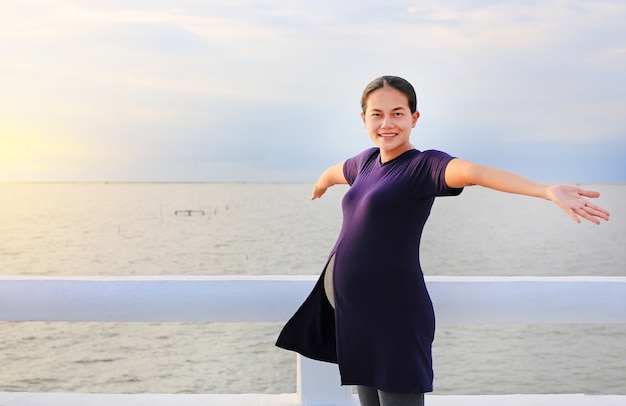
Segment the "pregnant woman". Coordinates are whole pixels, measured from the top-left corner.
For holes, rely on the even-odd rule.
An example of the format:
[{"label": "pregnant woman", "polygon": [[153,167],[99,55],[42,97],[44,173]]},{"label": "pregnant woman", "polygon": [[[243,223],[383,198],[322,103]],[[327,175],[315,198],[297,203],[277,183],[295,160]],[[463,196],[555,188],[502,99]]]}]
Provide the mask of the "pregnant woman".
[{"label": "pregnant woman", "polygon": [[[350,184],[343,200],[343,226],[320,278],[309,296],[283,329],[277,341],[279,347],[296,351],[306,357],[339,364],[342,384],[356,386],[362,406],[416,406],[424,404],[424,393],[434,390],[431,349],[435,330],[435,316],[420,264],[419,247],[423,229],[436,196],[458,196],[464,187],[478,185],[500,191],[543,198],[559,205],[573,220],[580,222],[582,218],[597,224],[609,218],[609,212],[586,199],[599,197],[599,193],[570,185],[545,185],[506,171],[469,162],[436,150],[420,151],[411,146],[409,137],[419,117],[414,88],[407,80],[393,76],[383,76],[372,81],[364,90],[361,101],[362,117],[367,132],[375,146],[324,171],[315,184],[312,199],[320,198],[332,184]],[[450,233],[454,233],[454,224],[450,224]]]}]

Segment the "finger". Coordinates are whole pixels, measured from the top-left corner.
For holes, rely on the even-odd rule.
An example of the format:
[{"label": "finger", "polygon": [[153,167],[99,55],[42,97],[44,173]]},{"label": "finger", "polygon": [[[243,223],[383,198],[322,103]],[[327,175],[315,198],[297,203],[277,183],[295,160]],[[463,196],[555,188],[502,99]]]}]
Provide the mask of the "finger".
[{"label": "finger", "polygon": [[312,195],[310,200],[313,200],[318,199],[322,197],[324,193],[322,190],[322,192],[315,190]]},{"label": "finger", "polygon": [[596,191],[590,190],[579,189],[578,192],[579,195],[591,198],[598,198],[600,195],[600,193]]},{"label": "finger", "polygon": [[313,189],[310,200],[315,200],[315,199],[320,197],[320,193],[319,193],[317,188],[317,184],[315,184]]},{"label": "finger", "polygon": [[582,218],[596,224],[599,224],[599,221],[581,209],[576,209],[575,212],[577,219],[576,218],[577,223],[581,223],[582,222],[580,218]]},{"label": "finger", "polygon": [[607,221],[610,216],[610,215],[609,211],[601,207],[587,201],[586,205],[589,209],[593,210],[592,214],[599,216],[605,219]]},{"label": "finger", "polygon": [[604,219],[602,220],[608,221],[610,216],[610,214],[605,210],[597,206],[587,203],[587,205],[583,208],[585,212],[594,217],[598,217]]},{"label": "finger", "polygon": [[600,221],[590,213],[593,209],[587,206],[583,206],[575,210],[576,213],[581,217],[599,226],[600,222]]},{"label": "finger", "polygon": [[569,209],[571,210],[566,210],[566,213],[577,223],[581,223],[581,221],[579,217],[577,215],[576,211],[580,209]]}]

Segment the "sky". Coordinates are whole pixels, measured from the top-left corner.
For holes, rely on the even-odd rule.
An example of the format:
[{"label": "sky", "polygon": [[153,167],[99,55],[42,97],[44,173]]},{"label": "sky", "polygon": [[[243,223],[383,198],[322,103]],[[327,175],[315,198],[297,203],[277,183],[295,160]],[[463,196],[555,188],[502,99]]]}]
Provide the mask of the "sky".
[{"label": "sky", "polygon": [[421,116],[410,138],[417,150],[439,149],[459,157],[502,168],[545,182],[626,182],[626,1],[574,1],[404,0],[344,2],[332,0],[229,0],[3,0],[0,4],[0,181],[313,182],[324,169],[371,146],[360,116],[360,94],[369,81],[384,74],[403,76],[416,87]]}]

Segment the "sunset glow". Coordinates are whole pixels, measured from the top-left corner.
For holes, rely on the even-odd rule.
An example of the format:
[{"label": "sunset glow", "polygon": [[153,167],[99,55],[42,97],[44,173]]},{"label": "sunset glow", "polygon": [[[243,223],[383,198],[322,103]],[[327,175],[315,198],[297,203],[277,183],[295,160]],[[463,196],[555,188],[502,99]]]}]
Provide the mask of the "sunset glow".
[{"label": "sunset glow", "polygon": [[85,149],[73,142],[70,138],[56,135],[43,136],[34,130],[16,127],[5,127],[0,130],[0,171],[22,171],[29,174],[33,171],[43,172],[60,169],[73,169],[80,170],[81,165],[86,165],[86,153]]}]

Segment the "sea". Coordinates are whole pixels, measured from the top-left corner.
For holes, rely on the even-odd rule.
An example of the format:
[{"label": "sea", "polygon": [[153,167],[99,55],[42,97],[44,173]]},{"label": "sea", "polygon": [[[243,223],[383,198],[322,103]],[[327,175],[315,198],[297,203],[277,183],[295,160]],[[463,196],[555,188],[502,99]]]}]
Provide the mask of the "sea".
[{"label": "sea", "polygon": [[[310,201],[312,183],[0,183],[0,274],[62,276],[111,275],[314,275],[320,273],[341,226],[341,199],[348,186],[333,186],[322,199]],[[283,323],[118,323],[4,322],[0,322],[0,391],[111,393],[292,393],[296,391],[296,354],[273,346]],[[425,230],[420,254],[425,275],[478,276],[553,276],[576,275],[626,276],[626,184],[581,184],[602,193],[596,203],[612,211],[611,221],[599,225],[575,223],[553,203],[540,199],[499,193],[477,187],[469,187],[458,197],[438,197]],[[626,324],[490,325],[439,324],[434,348],[435,394],[581,393],[626,395]]]}]

